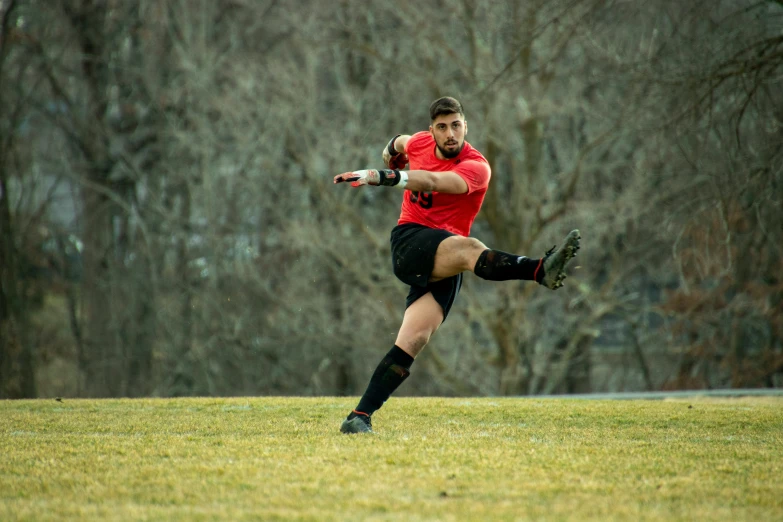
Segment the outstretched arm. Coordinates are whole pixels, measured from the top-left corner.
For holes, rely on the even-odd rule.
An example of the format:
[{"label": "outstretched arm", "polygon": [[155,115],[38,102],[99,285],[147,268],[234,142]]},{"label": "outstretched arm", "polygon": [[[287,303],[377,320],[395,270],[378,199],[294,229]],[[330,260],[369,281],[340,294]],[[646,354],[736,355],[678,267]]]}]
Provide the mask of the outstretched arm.
[{"label": "outstretched arm", "polygon": [[449,171],[441,172],[434,172],[422,170],[406,171],[408,172],[408,183],[406,189],[414,191],[448,193],[451,194],[463,194],[468,192],[468,186],[465,180],[460,176],[454,172]]},{"label": "outstretched arm", "polygon": [[385,169],[378,170],[368,169],[342,173],[334,177],[334,183],[349,182],[354,188],[366,185],[381,186],[396,186],[413,191],[434,192],[457,194],[463,194],[468,192],[468,186],[465,180],[454,172],[449,171],[441,172],[433,172],[421,170],[405,171]]}]

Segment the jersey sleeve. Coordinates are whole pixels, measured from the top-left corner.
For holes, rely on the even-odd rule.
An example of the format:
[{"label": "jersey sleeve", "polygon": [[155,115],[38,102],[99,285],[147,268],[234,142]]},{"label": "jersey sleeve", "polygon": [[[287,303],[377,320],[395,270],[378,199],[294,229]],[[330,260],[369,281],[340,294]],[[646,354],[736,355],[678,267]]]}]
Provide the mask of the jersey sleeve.
[{"label": "jersey sleeve", "polygon": [[462,162],[451,170],[456,173],[465,180],[468,186],[468,194],[488,187],[489,182],[491,175],[491,170],[487,162],[472,160]]},{"label": "jersey sleeve", "polygon": [[418,153],[421,148],[422,144],[422,140],[426,138],[429,134],[425,131],[420,131],[410,136],[410,137],[406,143],[404,153],[409,155]]}]

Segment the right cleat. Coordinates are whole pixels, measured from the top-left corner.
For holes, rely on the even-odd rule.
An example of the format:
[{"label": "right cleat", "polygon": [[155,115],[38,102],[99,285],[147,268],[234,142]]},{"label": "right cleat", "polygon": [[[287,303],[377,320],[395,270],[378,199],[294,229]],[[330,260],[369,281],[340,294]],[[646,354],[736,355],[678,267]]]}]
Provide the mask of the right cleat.
[{"label": "right cleat", "polygon": [[366,415],[357,415],[352,418],[348,418],[344,420],[341,426],[340,431],[345,434],[364,433],[373,433],[371,421],[370,417]]},{"label": "right cleat", "polygon": [[576,256],[579,249],[581,236],[578,230],[572,230],[566,237],[562,246],[558,250],[555,246],[546,253],[543,262],[543,267],[544,275],[539,283],[544,286],[553,290],[562,287],[567,276],[565,269],[569,261]]}]

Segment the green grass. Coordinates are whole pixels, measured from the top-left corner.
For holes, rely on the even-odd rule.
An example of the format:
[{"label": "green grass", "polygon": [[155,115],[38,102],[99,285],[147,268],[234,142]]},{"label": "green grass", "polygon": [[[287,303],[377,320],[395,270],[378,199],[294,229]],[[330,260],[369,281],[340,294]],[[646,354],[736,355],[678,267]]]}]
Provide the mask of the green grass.
[{"label": "green grass", "polygon": [[783,520],[783,399],[764,398],[660,401],[593,401],[550,399],[393,399],[374,417],[375,435],[348,436],[338,433],[339,422],[354,404],[354,398],[237,398],[225,399],[73,400],[0,401],[0,520],[528,520]]}]

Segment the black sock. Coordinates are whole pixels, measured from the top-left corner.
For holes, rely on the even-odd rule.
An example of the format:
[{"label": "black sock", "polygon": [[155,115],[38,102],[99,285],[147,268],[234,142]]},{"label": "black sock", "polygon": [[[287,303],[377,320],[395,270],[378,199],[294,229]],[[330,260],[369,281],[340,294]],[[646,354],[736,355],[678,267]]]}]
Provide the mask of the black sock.
[{"label": "black sock", "polygon": [[480,256],[474,268],[474,272],[477,276],[487,280],[497,281],[514,280],[534,280],[539,282],[543,279],[544,275],[542,259],[533,259],[496,250],[486,249]]},{"label": "black sock", "polygon": [[361,414],[369,416],[376,412],[397,388],[410,374],[409,369],[415,359],[395,345],[380,362],[372,376],[368,386],[355,410],[349,415],[349,419]]}]

